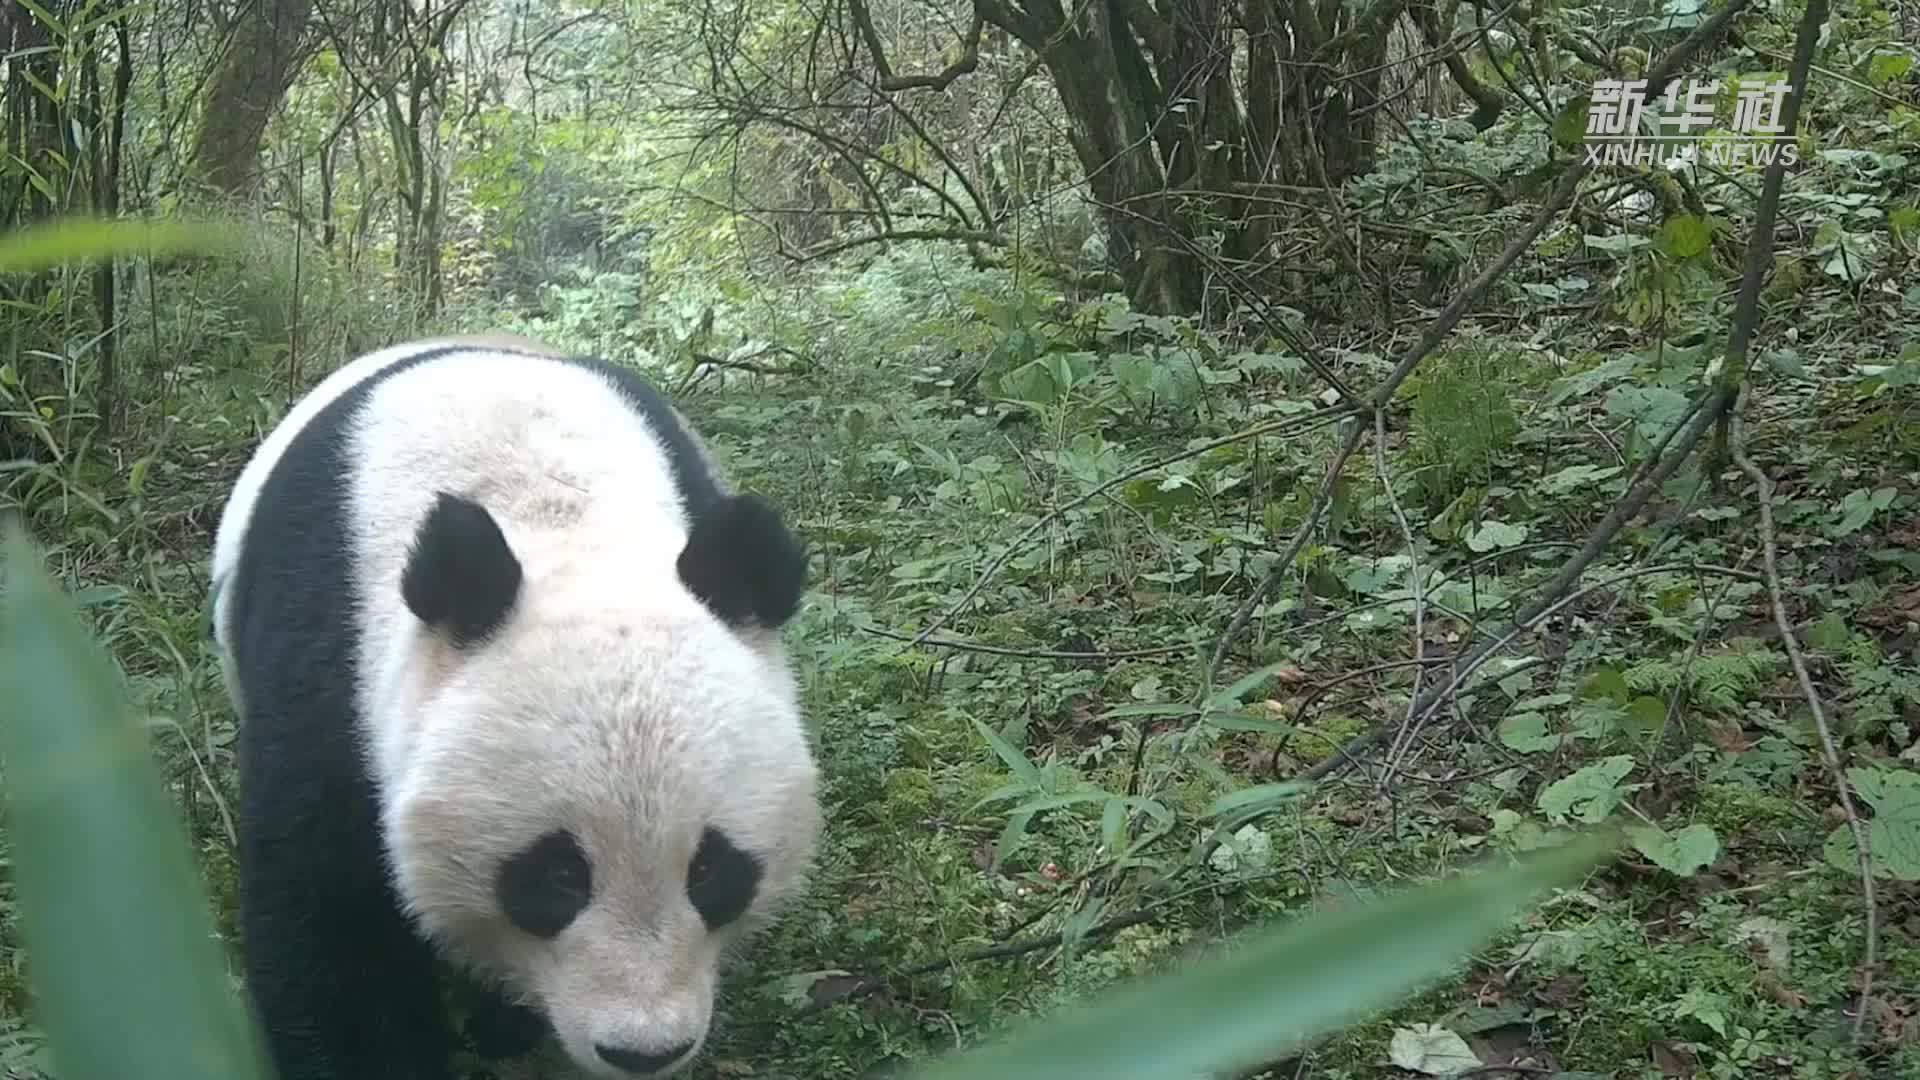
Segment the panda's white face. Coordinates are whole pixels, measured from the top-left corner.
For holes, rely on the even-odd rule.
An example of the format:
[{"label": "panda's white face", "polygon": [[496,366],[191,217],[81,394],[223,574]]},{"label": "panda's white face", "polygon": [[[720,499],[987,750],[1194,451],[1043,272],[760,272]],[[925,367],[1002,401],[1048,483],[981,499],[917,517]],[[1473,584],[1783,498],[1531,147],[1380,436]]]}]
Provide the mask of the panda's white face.
[{"label": "panda's white face", "polygon": [[458,649],[422,628],[399,639],[382,682],[395,697],[385,705],[412,720],[381,757],[406,764],[387,781],[386,830],[403,897],[422,926],[456,958],[500,980],[546,1017],[574,1061],[600,1076],[667,1075],[693,1058],[707,1034],[721,953],[769,918],[804,878],[820,826],[815,771],[785,662],[772,632],[735,633],[680,590],[570,577],[565,564],[543,564],[536,546],[521,551],[527,575],[513,612],[483,645]]}]

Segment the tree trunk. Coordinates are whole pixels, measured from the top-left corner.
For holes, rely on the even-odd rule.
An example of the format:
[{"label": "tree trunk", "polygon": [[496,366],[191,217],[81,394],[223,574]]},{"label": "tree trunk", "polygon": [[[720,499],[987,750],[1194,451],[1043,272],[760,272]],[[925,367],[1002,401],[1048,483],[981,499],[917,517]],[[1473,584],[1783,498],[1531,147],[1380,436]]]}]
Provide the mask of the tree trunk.
[{"label": "tree trunk", "polygon": [[212,190],[228,197],[246,193],[257,179],[260,148],[269,118],[288,90],[306,51],[313,0],[253,0],[244,4],[229,28],[227,49],[208,87],[200,124],[189,156],[192,175]]},{"label": "tree trunk", "polygon": [[1269,240],[1272,216],[1257,211],[1247,197],[1271,185],[1334,186],[1373,168],[1378,95],[1388,36],[1405,0],[1377,0],[1356,11],[1340,0],[1090,0],[1069,23],[1057,0],[975,0],[976,11],[1038,53],[1069,119],[1068,137],[1108,227],[1109,254],[1136,308],[1159,312],[1194,312],[1202,306],[1211,255],[1234,265],[1258,261]]}]

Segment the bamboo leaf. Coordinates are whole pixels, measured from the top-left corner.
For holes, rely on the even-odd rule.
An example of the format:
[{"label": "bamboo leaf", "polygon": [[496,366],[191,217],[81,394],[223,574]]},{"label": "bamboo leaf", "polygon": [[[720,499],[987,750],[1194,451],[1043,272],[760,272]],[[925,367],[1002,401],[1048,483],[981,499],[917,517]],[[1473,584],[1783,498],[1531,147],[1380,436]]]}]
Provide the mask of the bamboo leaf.
[{"label": "bamboo leaf", "polygon": [[1303,1041],[1358,1018],[1455,969],[1464,953],[1484,943],[1540,891],[1576,880],[1614,849],[1618,837],[1599,833],[1535,855],[1528,860],[1416,889],[1367,906],[1323,914],[1265,933],[1213,959],[1112,994],[1091,1006],[1032,1021],[1007,1041],[945,1059],[912,1074],[913,1080],[1019,1080],[1079,1076],[1116,1080],[1175,1080],[1270,1060]]},{"label": "bamboo leaf", "polygon": [[74,217],[0,234],[0,273],[37,271],[68,262],[96,260],[116,256],[144,256],[191,252],[210,253],[232,247],[237,238],[232,228],[214,222],[115,220]]},{"label": "bamboo leaf", "polygon": [[144,730],[120,695],[121,680],[40,566],[37,553],[16,529],[7,529],[0,607],[0,747],[20,928],[29,959],[37,1024],[49,1035],[61,1080],[254,1080],[268,1075],[247,1011],[227,990],[224,958],[216,943],[187,839],[164,788]]}]

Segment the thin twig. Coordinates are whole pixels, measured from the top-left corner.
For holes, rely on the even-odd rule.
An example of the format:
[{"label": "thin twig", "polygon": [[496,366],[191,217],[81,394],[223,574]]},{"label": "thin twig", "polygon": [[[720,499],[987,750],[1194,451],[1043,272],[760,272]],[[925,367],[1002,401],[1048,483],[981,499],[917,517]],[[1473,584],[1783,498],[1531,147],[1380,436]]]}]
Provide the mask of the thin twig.
[{"label": "thin twig", "polygon": [[1026,659],[1039,659],[1101,662],[1162,656],[1191,651],[1197,647],[1194,643],[1109,651],[1085,651],[1025,649],[947,638],[937,638],[920,641],[914,636],[856,623],[856,629],[883,638],[937,648]]},{"label": "thin twig", "polygon": [[1400,528],[1411,562],[1409,573],[1412,584],[1414,608],[1413,630],[1414,678],[1402,731],[1389,755],[1388,763],[1379,780],[1377,790],[1384,790],[1395,772],[1395,762],[1405,746],[1410,743],[1417,728],[1414,707],[1423,685],[1425,592],[1415,534],[1393,488],[1392,477],[1387,468],[1385,453],[1386,434],[1384,410],[1376,409],[1374,413],[1375,427],[1375,468],[1390,508]]},{"label": "thin twig", "polygon": [[[1058,946],[1064,943],[1064,933],[1056,932],[1039,937],[987,947],[909,968],[891,974],[864,977],[842,990],[817,999],[800,1011],[802,1015],[822,1010],[835,1004],[870,994],[898,981],[936,973],[967,963],[1010,958]],[[1121,930],[1150,921],[1160,914],[1165,902],[1133,910],[1098,924],[1082,935],[1082,940],[1095,940],[1109,936]]]},{"label": "thin twig", "polygon": [[[1878,963],[1878,917],[1868,833],[1858,814],[1819,692],[1813,682],[1784,604],[1784,590],[1777,564],[1777,540],[1772,508],[1772,482],[1746,453],[1744,423],[1737,409],[1731,419],[1730,449],[1733,461],[1754,484],[1759,515],[1764,571],[1773,619],[1820,738],[1824,759],[1856,846],[1865,912],[1865,947],[1862,965],[1860,998],[1852,1029],[1856,1042],[1861,1036],[1871,1000],[1873,977]],[[1824,0],[1810,0],[1810,6],[1824,6]]]},{"label": "thin twig", "polygon": [[1331,503],[1331,495],[1366,428],[1356,421],[1351,426],[1303,520],[1286,548],[1264,577],[1239,607],[1216,644],[1210,664],[1201,681],[1201,702],[1211,697],[1216,675],[1227,654],[1274,583],[1291,566]]}]

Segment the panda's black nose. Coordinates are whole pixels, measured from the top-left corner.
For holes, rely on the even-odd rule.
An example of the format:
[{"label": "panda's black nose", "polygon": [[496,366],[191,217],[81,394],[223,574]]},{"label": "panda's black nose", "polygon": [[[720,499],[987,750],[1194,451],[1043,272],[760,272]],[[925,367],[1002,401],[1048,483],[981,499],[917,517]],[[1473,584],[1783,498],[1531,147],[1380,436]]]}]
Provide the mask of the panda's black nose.
[{"label": "panda's black nose", "polygon": [[670,1067],[688,1054],[694,1047],[693,1040],[659,1052],[646,1051],[595,1044],[596,1053],[606,1062],[629,1073],[641,1076],[651,1075]]}]

